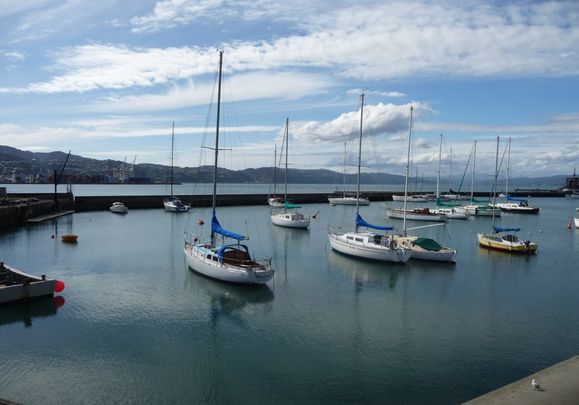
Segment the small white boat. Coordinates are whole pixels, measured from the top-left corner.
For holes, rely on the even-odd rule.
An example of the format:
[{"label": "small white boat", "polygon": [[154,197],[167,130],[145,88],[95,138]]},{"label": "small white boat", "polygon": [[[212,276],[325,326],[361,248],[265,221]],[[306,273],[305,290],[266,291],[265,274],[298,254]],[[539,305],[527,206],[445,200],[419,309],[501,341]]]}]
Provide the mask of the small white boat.
[{"label": "small white boat", "polygon": [[268,204],[272,207],[278,208],[282,208],[284,207],[284,203],[283,198],[279,197],[272,197],[268,198]]},{"label": "small white boat", "polygon": [[358,203],[359,206],[366,206],[370,204],[369,200],[361,196],[358,200],[355,196],[342,195],[344,196],[338,197],[329,196],[328,199],[330,205],[350,205],[354,206]]},{"label": "small white boat", "polygon": [[579,199],[579,191],[573,191],[573,192],[565,194],[565,198],[570,199]]},{"label": "small white boat", "polygon": [[469,215],[463,207],[455,207],[449,208],[451,207],[443,208],[438,207],[431,210],[431,211],[436,214],[443,214],[449,219],[468,219]]},{"label": "small white boat", "polygon": [[57,289],[61,292],[64,287],[64,283],[53,279],[49,279],[44,276],[38,277],[13,268],[1,262],[0,263],[0,304],[24,301],[47,296],[52,296]]},{"label": "small white boat", "polygon": [[292,228],[307,229],[310,224],[310,218],[304,215],[299,212],[288,212],[284,213],[280,213],[271,215],[271,219],[273,224],[275,225]]},{"label": "small white boat", "polygon": [[365,259],[393,262],[406,263],[410,258],[411,254],[410,250],[398,245],[392,238],[388,236],[370,232],[349,232],[345,233],[333,232],[329,232],[329,243],[333,249],[344,254]]},{"label": "small white boat", "polygon": [[574,222],[575,228],[579,229],[579,218],[573,218]]},{"label": "small white boat", "polygon": [[128,208],[121,202],[114,202],[110,208],[108,209],[113,213],[118,213],[123,214],[128,212]]},{"label": "small white boat", "polygon": [[165,210],[171,212],[177,212],[181,213],[184,212],[188,212],[191,206],[186,204],[176,197],[172,197],[171,199],[168,199],[163,202]]},{"label": "small white boat", "polygon": [[409,220],[421,221],[442,222],[446,222],[447,218],[445,214],[440,214],[434,213],[428,208],[422,208],[408,209],[387,207],[386,212],[387,216],[391,218],[401,219],[405,218]]},{"label": "small white boat", "polygon": [[497,203],[494,206],[499,208],[504,212],[516,213],[529,214],[538,214],[541,208],[537,207],[530,206],[526,200],[518,201],[511,200],[511,202]]}]

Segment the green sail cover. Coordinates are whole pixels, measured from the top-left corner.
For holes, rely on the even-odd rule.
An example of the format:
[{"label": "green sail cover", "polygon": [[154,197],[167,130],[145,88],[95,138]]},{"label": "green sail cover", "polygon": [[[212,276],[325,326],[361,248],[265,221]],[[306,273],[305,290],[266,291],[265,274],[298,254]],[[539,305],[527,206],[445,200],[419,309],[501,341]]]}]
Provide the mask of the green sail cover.
[{"label": "green sail cover", "polygon": [[433,239],[425,238],[418,238],[412,242],[412,244],[417,245],[428,251],[433,251],[437,252],[441,250],[442,246],[434,240]]},{"label": "green sail cover", "polygon": [[285,201],[284,206],[284,208],[288,209],[297,208],[301,208],[301,206],[296,204],[293,204],[287,201]]}]

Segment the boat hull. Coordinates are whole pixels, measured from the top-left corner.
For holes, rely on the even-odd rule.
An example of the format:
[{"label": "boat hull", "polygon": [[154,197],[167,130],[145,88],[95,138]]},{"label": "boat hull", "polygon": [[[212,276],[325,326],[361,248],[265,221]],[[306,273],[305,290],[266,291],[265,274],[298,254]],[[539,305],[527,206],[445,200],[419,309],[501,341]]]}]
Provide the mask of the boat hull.
[{"label": "boat hull", "polygon": [[[5,304],[31,300],[42,297],[53,296],[56,280],[37,277],[3,264],[0,267],[0,305]],[[8,282],[9,279],[14,280],[14,282]]]},{"label": "boat hull", "polygon": [[[422,214],[416,213],[411,210],[406,210],[406,219],[409,220],[421,221],[440,222],[447,222],[447,217],[443,214]],[[404,209],[386,209],[386,213],[388,217],[398,219],[404,219]]]},{"label": "boat hull", "polygon": [[[350,205],[355,206],[357,201],[358,200],[354,197],[328,197],[328,200],[331,205]],[[359,198],[358,201],[358,205],[362,206],[366,206],[370,204],[370,201],[364,198]]]},{"label": "boat hull", "polygon": [[574,222],[575,228],[579,229],[579,218],[573,218]]},{"label": "boat hull", "polygon": [[394,237],[398,244],[410,250],[411,252],[410,258],[416,260],[430,261],[454,263],[457,251],[455,250],[444,247],[438,251],[427,250],[411,243],[418,238],[417,237],[411,236],[394,236]]},{"label": "boat hull", "polygon": [[185,204],[180,201],[172,200],[168,200],[163,202],[165,211],[172,212],[177,212],[179,213],[188,212],[190,208],[190,206]]},{"label": "boat hull", "polygon": [[[407,196],[406,201],[410,203],[419,202],[426,202],[430,201],[425,197],[415,196]],[[404,202],[406,196],[402,195],[392,195],[392,200],[395,201]]]},{"label": "boat hull", "polygon": [[530,243],[520,242],[511,243],[507,241],[497,241],[490,238],[486,234],[482,233],[483,234],[477,234],[478,241],[480,246],[491,249],[506,252],[513,253],[528,254],[532,254],[536,253],[537,249],[537,245],[531,242]]},{"label": "boat hull", "polygon": [[469,215],[474,216],[487,217],[491,217],[493,216],[497,217],[501,216],[501,212],[502,212],[499,208],[485,207],[481,207],[474,205],[476,206],[464,206],[465,210]]},{"label": "boat hull", "polygon": [[349,243],[345,237],[348,234],[337,234],[329,233],[329,241],[332,248],[337,251],[346,255],[378,261],[382,261],[404,263],[410,259],[410,251],[402,248],[396,248],[392,249],[380,246],[371,246],[358,243]]},{"label": "boat hull", "polygon": [[310,224],[310,217],[301,216],[301,218],[296,218],[289,214],[275,214],[270,216],[273,224],[279,226],[291,228],[302,229],[307,229]]},{"label": "boat hull", "polygon": [[228,265],[208,258],[206,253],[206,249],[201,248],[201,245],[193,245],[187,242],[185,242],[184,251],[187,264],[189,268],[198,273],[203,275],[220,281],[238,284],[264,284],[271,280],[274,273],[272,269],[268,267],[264,270],[258,269],[255,267],[249,267]]}]

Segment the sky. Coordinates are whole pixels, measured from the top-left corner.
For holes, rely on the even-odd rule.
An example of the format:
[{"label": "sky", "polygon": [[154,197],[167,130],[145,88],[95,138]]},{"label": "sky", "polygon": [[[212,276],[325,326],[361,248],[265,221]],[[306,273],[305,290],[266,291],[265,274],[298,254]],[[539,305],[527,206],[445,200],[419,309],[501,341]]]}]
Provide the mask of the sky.
[{"label": "sky", "polygon": [[324,0],[101,0],[97,2],[85,0],[0,0],[0,144],[37,152],[62,151],[92,158],[170,164],[172,126],[175,122],[175,164],[184,167],[209,163],[207,149],[214,141],[218,48],[223,50],[222,152],[219,165],[232,169],[273,166],[275,144],[280,150],[285,120],[289,118],[289,160],[292,168],[306,169],[325,168],[342,172],[346,156],[348,171],[356,164],[361,91],[365,93],[362,170],[405,174],[410,107],[414,106],[410,171],[433,177],[438,167],[440,134],[443,134],[441,166],[445,176],[461,177],[476,139],[476,174],[493,175],[497,136],[501,137],[500,154],[504,153],[507,138],[511,137],[511,176],[534,177],[572,173],[579,160],[579,1],[546,1],[406,0],[402,1]]}]

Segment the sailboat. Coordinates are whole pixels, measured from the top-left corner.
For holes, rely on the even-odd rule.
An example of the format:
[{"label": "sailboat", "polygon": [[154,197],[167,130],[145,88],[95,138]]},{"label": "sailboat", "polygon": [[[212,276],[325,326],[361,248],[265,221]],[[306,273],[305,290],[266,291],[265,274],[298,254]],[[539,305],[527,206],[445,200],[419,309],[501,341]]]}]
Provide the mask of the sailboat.
[{"label": "sailboat", "polygon": [[473,146],[473,164],[471,170],[471,183],[470,204],[465,205],[464,209],[469,215],[474,216],[487,216],[485,217],[493,216],[497,217],[501,215],[501,211],[500,208],[491,206],[488,201],[484,201],[476,200],[474,196],[474,184],[475,176],[476,160],[476,156],[477,140],[475,140]]},{"label": "sailboat", "polygon": [[[221,226],[217,218],[216,213],[217,174],[218,166],[219,136],[221,89],[223,51],[219,50],[219,59],[218,89],[217,106],[216,131],[214,153],[213,189],[212,204],[212,212],[210,241],[205,243],[199,243],[196,238],[192,240],[184,240],[184,251],[187,264],[189,268],[203,275],[222,281],[241,284],[263,284],[272,279],[274,272],[271,266],[271,261],[265,262],[258,262],[251,257],[248,246],[239,243],[247,237],[225,229]],[[237,241],[233,243],[218,245],[216,239],[218,234]]]},{"label": "sailboat", "polygon": [[404,202],[403,208],[391,207],[386,207],[386,213],[389,218],[403,219],[405,224],[406,220],[441,222],[447,222],[447,217],[445,214],[433,212],[430,208],[426,207],[408,209],[407,205],[409,201],[408,194],[408,183],[410,159],[411,132],[412,128],[413,106],[410,110],[409,135],[408,152],[406,171],[405,175]]},{"label": "sailboat", "polygon": [[541,208],[537,207],[534,207],[529,204],[527,199],[517,198],[513,197],[508,194],[510,171],[510,159],[511,143],[511,139],[509,136],[508,143],[507,168],[506,178],[505,193],[506,201],[501,203],[495,203],[494,206],[500,208],[503,212],[519,213],[534,214],[538,214]]},{"label": "sailboat", "polygon": [[364,93],[362,93],[361,98],[360,121],[358,163],[356,200],[356,207],[355,228],[353,232],[349,232],[343,233],[338,231],[330,230],[328,235],[330,244],[333,249],[344,254],[361,258],[381,261],[398,262],[404,263],[410,259],[410,250],[404,248],[397,245],[390,235],[386,235],[373,232],[359,232],[358,228],[363,227],[378,230],[393,230],[389,227],[370,224],[363,219],[359,212],[359,207],[361,164],[361,157],[363,125]]},{"label": "sailboat", "polygon": [[172,126],[171,143],[171,160],[170,183],[170,192],[171,198],[163,200],[164,210],[172,212],[187,212],[190,208],[190,206],[185,204],[178,198],[173,195],[174,171],[174,121]]},{"label": "sailboat", "polygon": [[[495,226],[495,217],[493,214],[492,223],[492,233],[481,233],[477,234],[479,245],[488,248],[513,253],[525,253],[523,254],[535,253],[537,249],[537,244],[528,240],[522,242],[515,234],[510,234],[507,232],[516,232],[520,230],[520,228],[501,228]],[[496,190],[498,174],[498,158],[500,137],[497,137],[497,141],[493,195],[493,206],[496,206]]]},{"label": "sailboat", "polygon": [[277,186],[277,145],[275,145],[274,152],[274,164],[273,169],[274,167],[273,184],[273,194],[274,195],[268,196],[268,204],[273,207],[283,207],[284,205],[284,201],[281,197],[277,196],[276,190]]},{"label": "sailboat", "polygon": [[346,172],[347,154],[346,143],[344,143],[344,159],[343,182],[343,191],[340,196],[337,192],[327,198],[331,206],[332,205],[356,205],[357,202],[359,205],[366,206],[370,204],[370,201],[366,198],[360,196],[356,197],[353,193],[346,193]]},{"label": "sailboat", "polygon": [[440,197],[440,178],[441,172],[442,150],[442,142],[443,134],[440,135],[439,153],[438,170],[437,177],[436,200],[436,207],[431,211],[437,214],[443,214],[449,219],[468,219],[468,215],[464,209],[459,203],[455,202],[443,202]]},{"label": "sailboat", "polygon": [[[398,244],[410,250],[412,259],[446,262],[454,262],[457,251],[441,245],[433,239],[407,235],[407,230],[406,223],[408,210],[407,209],[407,200],[405,199],[403,211],[403,231],[401,235],[394,235],[393,238]],[[404,196],[408,196],[408,181],[410,162],[410,152],[412,129],[413,108],[411,105],[410,112],[407,160],[405,178]]]},{"label": "sailboat", "polygon": [[288,162],[289,130],[289,119],[286,120],[284,135],[285,145],[285,178],[284,201],[284,207],[283,212],[272,214],[271,217],[272,223],[276,225],[285,227],[307,229],[310,224],[310,218],[297,211],[292,211],[295,209],[300,208],[300,206],[289,202],[287,198],[287,180]]}]

